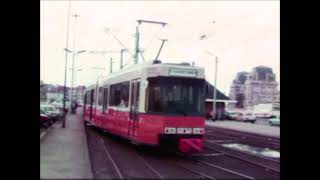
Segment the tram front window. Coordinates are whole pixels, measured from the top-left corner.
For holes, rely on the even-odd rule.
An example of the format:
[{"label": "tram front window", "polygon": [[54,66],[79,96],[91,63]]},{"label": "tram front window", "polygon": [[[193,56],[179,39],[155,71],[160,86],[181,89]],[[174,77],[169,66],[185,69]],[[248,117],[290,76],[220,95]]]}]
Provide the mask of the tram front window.
[{"label": "tram front window", "polygon": [[200,79],[183,78],[169,77],[159,77],[155,78],[148,78],[147,99],[147,112],[156,113],[177,114],[186,116],[189,115],[203,115],[204,97],[204,80]]}]

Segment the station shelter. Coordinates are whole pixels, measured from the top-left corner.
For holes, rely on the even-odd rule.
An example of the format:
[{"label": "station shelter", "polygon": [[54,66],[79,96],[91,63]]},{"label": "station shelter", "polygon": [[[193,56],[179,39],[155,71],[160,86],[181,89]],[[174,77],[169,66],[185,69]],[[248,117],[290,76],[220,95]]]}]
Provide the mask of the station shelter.
[{"label": "station shelter", "polygon": [[[208,82],[206,80],[205,89],[205,112],[206,118],[210,119],[214,119],[219,120],[225,119],[226,104],[230,102],[236,102],[232,100],[227,96],[217,89],[216,94],[216,100],[215,100],[213,100],[214,92],[215,87]],[[214,101],[216,102],[216,113],[214,116],[213,111],[213,107]]]}]

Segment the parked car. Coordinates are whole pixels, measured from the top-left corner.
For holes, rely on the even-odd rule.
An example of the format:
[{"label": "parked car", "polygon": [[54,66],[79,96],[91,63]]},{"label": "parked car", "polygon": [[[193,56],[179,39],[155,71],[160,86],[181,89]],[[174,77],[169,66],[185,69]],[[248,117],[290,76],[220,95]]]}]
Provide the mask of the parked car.
[{"label": "parked car", "polygon": [[50,117],[47,112],[40,108],[40,126],[44,126],[48,127],[49,126],[52,124],[52,119]]},{"label": "parked car", "polygon": [[233,112],[229,111],[230,112],[226,112],[225,115],[226,119],[229,120],[235,120],[237,116],[238,113],[237,112]]},{"label": "parked car", "polygon": [[63,103],[58,101],[55,101],[50,104],[51,106],[52,104],[55,108],[59,109],[63,108]]},{"label": "parked car", "polygon": [[261,118],[272,118],[272,113],[270,112],[257,112],[255,113],[254,113],[256,117]]},{"label": "parked car", "polygon": [[272,126],[280,126],[280,117],[281,116],[269,119],[269,124]]},{"label": "parked car", "polygon": [[255,117],[254,113],[248,112],[240,112],[239,114],[238,112],[235,118],[236,120],[245,122],[249,122],[254,123],[256,120],[256,115]]},{"label": "parked car", "polygon": [[56,107],[52,105],[42,104],[40,106],[41,111],[42,110],[54,121],[58,120],[60,118],[61,112],[59,109],[55,108]]}]

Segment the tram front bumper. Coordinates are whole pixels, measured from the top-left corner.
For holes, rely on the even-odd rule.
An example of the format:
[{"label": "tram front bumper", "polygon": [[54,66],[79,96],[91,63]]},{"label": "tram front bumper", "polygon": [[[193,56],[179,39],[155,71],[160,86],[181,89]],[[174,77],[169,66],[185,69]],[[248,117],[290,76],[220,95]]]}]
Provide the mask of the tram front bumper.
[{"label": "tram front bumper", "polygon": [[200,152],[203,150],[203,135],[180,135],[174,134],[166,135],[162,134],[161,136],[160,134],[160,145],[163,146],[170,147],[176,149],[185,154],[190,154]]},{"label": "tram front bumper", "polygon": [[194,138],[186,138],[188,139],[181,138],[183,139],[179,139],[179,143],[178,147],[181,152],[185,154],[197,153],[202,151],[203,149],[203,141],[202,139]]}]

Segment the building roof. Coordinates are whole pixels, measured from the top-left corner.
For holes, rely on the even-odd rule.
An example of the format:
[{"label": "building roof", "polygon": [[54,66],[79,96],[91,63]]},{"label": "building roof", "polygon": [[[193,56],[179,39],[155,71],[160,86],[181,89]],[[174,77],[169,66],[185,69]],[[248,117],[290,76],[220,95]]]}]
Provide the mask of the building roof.
[{"label": "building roof", "polygon": [[275,81],[275,75],[273,73],[272,68],[264,66],[258,66],[254,68],[253,69],[253,73],[257,73],[257,80],[265,81],[267,80],[271,81]]},{"label": "building roof", "polygon": [[250,73],[244,71],[242,72],[237,73],[237,77],[236,78],[238,83],[240,84],[244,84],[246,82],[247,78],[247,77],[249,74]]},{"label": "building roof", "polygon": [[[205,99],[213,99],[214,87],[215,86],[211,85],[208,81],[206,81],[205,92]],[[217,89],[216,99],[219,100],[231,100],[230,98]]]}]

